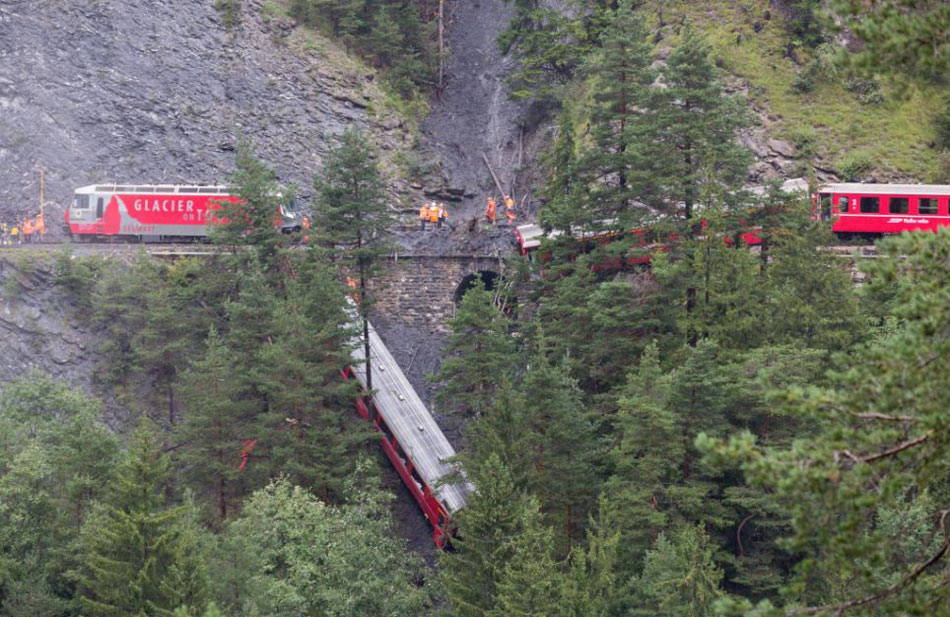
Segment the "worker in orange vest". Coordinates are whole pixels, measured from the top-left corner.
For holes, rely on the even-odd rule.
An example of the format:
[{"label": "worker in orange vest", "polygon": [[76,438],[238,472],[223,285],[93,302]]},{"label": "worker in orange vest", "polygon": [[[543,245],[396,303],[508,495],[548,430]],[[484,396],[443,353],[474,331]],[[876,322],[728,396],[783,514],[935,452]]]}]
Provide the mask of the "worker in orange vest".
[{"label": "worker in orange vest", "polygon": [[509,195],[505,195],[504,200],[506,209],[505,214],[509,224],[513,224],[515,219],[514,201]]},{"label": "worker in orange vest", "polygon": [[26,244],[32,243],[32,238],[34,230],[34,225],[32,219],[26,219],[23,223],[23,232]]},{"label": "worker in orange vest", "polygon": [[425,231],[425,227],[426,223],[429,218],[429,209],[430,207],[428,203],[424,203],[420,209],[419,216],[421,227],[421,231]]},{"label": "worker in orange vest", "polygon": [[41,243],[45,235],[45,225],[43,212],[37,215],[35,225],[35,232],[39,238]]},{"label": "worker in orange vest", "polygon": [[496,222],[496,203],[492,196],[488,196],[487,207],[485,214],[485,217],[494,225]]},{"label": "worker in orange vest", "polygon": [[438,224],[440,220],[439,215],[439,207],[433,202],[429,207],[429,222],[434,226]]},{"label": "worker in orange vest", "polygon": [[441,229],[443,222],[447,220],[448,216],[447,210],[444,204],[440,202],[438,209],[438,227]]}]

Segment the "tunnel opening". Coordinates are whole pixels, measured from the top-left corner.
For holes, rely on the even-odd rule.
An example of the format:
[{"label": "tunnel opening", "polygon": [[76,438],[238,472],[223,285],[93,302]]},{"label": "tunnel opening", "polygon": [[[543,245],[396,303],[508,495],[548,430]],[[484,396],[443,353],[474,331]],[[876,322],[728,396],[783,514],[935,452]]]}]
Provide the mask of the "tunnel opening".
[{"label": "tunnel opening", "polygon": [[468,275],[464,277],[458,286],[455,292],[454,299],[457,306],[459,304],[467,291],[475,286],[478,279],[480,277],[487,291],[494,291],[500,282],[500,277],[498,273],[490,270],[483,270]]}]

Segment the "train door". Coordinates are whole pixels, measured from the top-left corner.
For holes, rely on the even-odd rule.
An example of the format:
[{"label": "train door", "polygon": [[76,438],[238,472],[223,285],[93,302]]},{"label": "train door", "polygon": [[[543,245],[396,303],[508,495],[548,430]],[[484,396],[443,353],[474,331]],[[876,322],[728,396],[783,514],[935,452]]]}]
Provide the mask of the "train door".
[{"label": "train door", "polygon": [[101,221],[104,215],[105,204],[105,200],[104,196],[100,195],[94,196],[96,204],[96,217],[97,221]]},{"label": "train door", "polygon": [[819,193],[819,203],[820,221],[828,221],[832,216],[832,195],[828,193]]}]

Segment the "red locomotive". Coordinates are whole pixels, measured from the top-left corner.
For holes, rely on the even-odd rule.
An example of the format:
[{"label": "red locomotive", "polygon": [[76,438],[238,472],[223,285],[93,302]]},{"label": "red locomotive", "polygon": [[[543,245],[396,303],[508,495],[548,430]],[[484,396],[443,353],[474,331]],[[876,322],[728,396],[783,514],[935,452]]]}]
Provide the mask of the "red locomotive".
[{"label": "red locomotive", "polygon": [[916,230],[935,230],[940,226],[950,225],[950,213],[948,209],[949,185],[877,184],[841,183],[822,185],[813,199],[816,219],[823,221],[832,221],[832,231],[840,237],[861,237],[869,239],[883,235]]},{"label": "red locomotive", "polygon": [[[208,225],[219,221],[215,214],[222,202],[238,200],[226,186],[148,185],[110,185],[88,185],[75,190],[73,203],[65,213],[65,230],[68,235],[81,241],[107,237],[154,241],[205,238],[208,234]],[[293,201],[287,205],[281,205],[274,224],[287,233],[301,230],[304,218]]]}]

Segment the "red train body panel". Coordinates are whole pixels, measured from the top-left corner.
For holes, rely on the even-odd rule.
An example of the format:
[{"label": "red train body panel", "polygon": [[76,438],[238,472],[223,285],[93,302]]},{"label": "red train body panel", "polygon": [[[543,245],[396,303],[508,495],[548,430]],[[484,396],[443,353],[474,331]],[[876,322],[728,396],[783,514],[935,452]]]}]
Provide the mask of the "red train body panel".
[{"label": "red train body panel", "polygon": [[[73,204],[66,210],[65,229],[69,235],[80,239],[98,237],[160,238],[202,238],[208,235],[209,224],[221,222],[215,214],[223,202],[234,202],[239,199],[225,186],[147,185],[139,186],[109,185],[92,185],[75,190]],[[281,206],[279,212],[275,213],[275,225],[286,231],[295,231],[301,228],[302,215],[294,209]]]},{"label": "red train body panel", "polygon": [[[385,419],[378,412],[373,419],[370,413],[371,400],[361,396],[355,403],[356,410],[363,419],[371,422],[374,428],[380,435],[381,446],[388,459],[417,503],[432,527],[432,537],[437,547],[443,548],[452,532],[450,515],[446,508],[435,496],[433,490],[415,471],[413,461],[402,448],[398,440],[387,427]],[[356,378],[350,367],[342,372],[345,378]]]},{"label": "red train body panel", "polygon": [[917,230],[935,231],[939,227],[950,225],[950,212],[947,207],[950,196],[950,185],[917,185],[841,183],[822,185],[813,199],[814,215],[818,220],[831,222],[833,232],[841,236],[879,236]]}]

